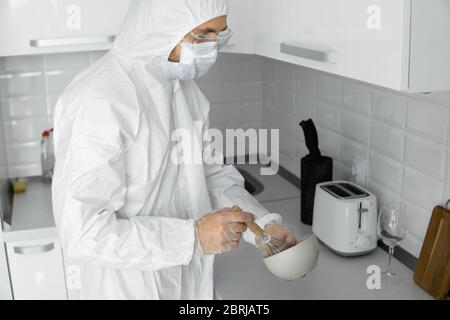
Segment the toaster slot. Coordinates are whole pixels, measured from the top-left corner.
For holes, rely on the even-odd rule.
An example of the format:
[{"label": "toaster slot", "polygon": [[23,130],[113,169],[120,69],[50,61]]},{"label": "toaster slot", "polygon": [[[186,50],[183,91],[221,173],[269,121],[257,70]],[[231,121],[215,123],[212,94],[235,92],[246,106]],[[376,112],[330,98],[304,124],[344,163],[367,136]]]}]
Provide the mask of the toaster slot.
[{"label": "toaster slot", "polygon": [[347,190],[354,194],[356,196],[370,196],[366,192],[355,186],[348,183],[342,183],[338,185],[341,187],[342,187]]},{"label": "toaster slot", "polygon": [[327,186],[323,186],[322,188],[333,195],[339,198],[346,198],[351,196],[351,194],[347,192],[343,189],[341,188],[337,185],[325,185]]},{"label": "toaster slot", "polygon": [[321,186],[321,188],[330,194],[339,199],[351,200],[364,198],[370,196],[370,194],[354,185],[350,183],[342,182],[344,183],[332,183],[325,185]]}]

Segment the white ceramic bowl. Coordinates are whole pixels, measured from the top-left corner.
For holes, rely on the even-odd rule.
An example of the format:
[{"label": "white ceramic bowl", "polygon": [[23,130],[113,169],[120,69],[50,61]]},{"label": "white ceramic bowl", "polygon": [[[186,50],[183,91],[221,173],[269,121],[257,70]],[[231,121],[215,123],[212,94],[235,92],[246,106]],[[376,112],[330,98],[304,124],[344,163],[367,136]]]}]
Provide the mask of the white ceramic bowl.
[{"label": "white ceramic bowl", "polygon": [[319,254],[319,243],[315,235],[310,235],[302,239],[297,245],[278,254],[264,259],[265,266],[276,276],[288,280],[294,280],[303,277],[312,271],[315,267],[317,263]]}]

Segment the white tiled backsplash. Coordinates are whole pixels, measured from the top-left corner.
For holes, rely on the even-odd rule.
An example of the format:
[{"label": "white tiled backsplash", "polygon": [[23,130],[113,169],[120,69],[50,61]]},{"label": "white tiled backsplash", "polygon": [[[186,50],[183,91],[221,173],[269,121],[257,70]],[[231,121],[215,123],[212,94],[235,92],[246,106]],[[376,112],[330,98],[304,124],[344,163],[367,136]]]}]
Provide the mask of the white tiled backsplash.
[{"label": "white tiled backsplash", "polygon": [[[418,257],[432,208],[450,198],[450,127],[449,123],[450,93],[438,93],[430,95],[412,95],[392,91],[347,79],[255,56],[231,54],[221,54],[219,61],[207,75],[197,82],[211,103],[211,126],[218,128],[280,128],[281,152],[280,158],[281,164],[296,175],[300,175],[300,158],[307,154],[302,131],[298,125],[301,120],[312,118],[318,127],[321,150],[335,159],[335,179],[350,179],[352,165],[357,156],[366,159],[369,167],[368,188],[378,195],[381,205],[401,198],[407,202],[411,218],[410,235],[402,246]],[[104,52],[91,52],[27,57],[0,58],[1,134],[6,140],[7,159],[0,157],[0,171],[7,160],[10,177],[40,175],[39,151],[40,133],[52,125],[53,108],[59,95],[75,75],[101,56]]]},{"label": "white tiled backsplash", "polygon": [[401,246],[418,257],[433,207],[446,201],[450,196],[450,92],[434,93],[429,95],[401,93],[340,77],[264,58],[263,87],[264,102],[263,121],[265,128],[279,127],[281,131],[281,164],[300,177],[300,166],[299,159],[308,153],[304,143],[303,133],[299,126],[300,120],[312,118],[318,127],[321,150],[335,159],[335,179],[351,179],[351,167],[357,156],[367,160],[369,168],[368,188],[378,196],[381,204],[388,204],[401,199],[407,203],[411,220],[410,234]]},{"label": "white tiled backsplash", "polygon": [[[40,175],[40,139],[42,131],[52,127],[53,110],[59,96],[75,75],[102,56],[104,52],[84,52],[60,54],[0,58],[0,87],[1,133],[5,138],[7,159],[10,177],[31,176]],[[248,128],[262,126],[262,59],[253,56],[226,54],[222,54],[220,59],[209,74],[199,81],[199,84],[211,102],[211,125],[219,129],[239,127]]]},{"label": "white tiled backsplash", "polygon": [[2,186],[1,181],[8,178],[9,174],[8,173],[6,150],[5,139],[4,141],[3,123],[3,119],[1,111],[0,114],[0,187]]}]

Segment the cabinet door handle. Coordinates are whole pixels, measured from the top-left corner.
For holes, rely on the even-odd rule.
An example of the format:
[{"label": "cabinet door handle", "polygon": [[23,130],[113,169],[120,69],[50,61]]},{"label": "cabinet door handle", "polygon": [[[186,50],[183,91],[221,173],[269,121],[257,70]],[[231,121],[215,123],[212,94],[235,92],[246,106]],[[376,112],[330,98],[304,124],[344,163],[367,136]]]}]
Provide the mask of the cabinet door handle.
[{"label": "cabinet door handle", "polygon": [[325,50],[310,48],[308,46],[299,44],[291,44],[283,42],[280,46],[280,52],[286,54],[303,58],[316,61],[330,63],[337,63],[336,52],[332,50]]},{"label": "cabinet door handle", "polygon": [[21,255],[32,255],[44,253],[52,251],[55,247],[54,243],[44,245],[40,246],[14,247],[14,253]]},{"label": "cabinet door handle", "polygon": [[37,48],[49,47],[64,46],[87,45],[103,44],[110,43],[114,42],[116,36],[112,35],[107,36],[103,36],[81,37],[54,38],[50,39],[36,39],[30,40],[30,46]]}]

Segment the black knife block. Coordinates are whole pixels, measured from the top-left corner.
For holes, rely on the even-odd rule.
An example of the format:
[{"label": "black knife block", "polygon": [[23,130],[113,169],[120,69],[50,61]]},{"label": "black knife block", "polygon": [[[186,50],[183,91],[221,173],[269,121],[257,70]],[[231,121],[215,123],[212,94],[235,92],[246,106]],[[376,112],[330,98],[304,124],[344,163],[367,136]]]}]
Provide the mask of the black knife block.
[{"label": "black knife block", "polygon": [[316,185],[323,182],[333,181],[333,159],[322,155],[320,151],[317,131],[314,122],[310,119],[302,122],[300,124],[304,132],[306,145],[310,153],[301,160],[301,220],[304,224],[311,225],[313,224],[313,216]]},{"label": "black knife block", "polygon": [[309,159],[305,157],[301,161],[301,221],[305,224],[312,225],[313,221],[313,216],[315,193],[317,184],[329,181],[332,181],[333,175],[333,160],[328,157],[323,157],[318,160]]}]

